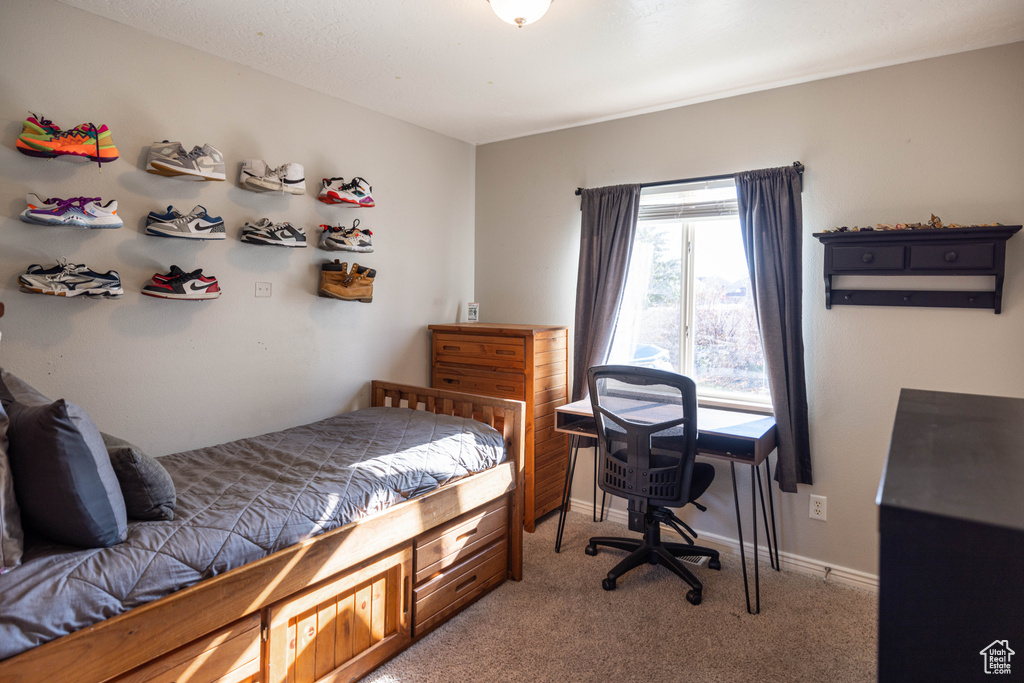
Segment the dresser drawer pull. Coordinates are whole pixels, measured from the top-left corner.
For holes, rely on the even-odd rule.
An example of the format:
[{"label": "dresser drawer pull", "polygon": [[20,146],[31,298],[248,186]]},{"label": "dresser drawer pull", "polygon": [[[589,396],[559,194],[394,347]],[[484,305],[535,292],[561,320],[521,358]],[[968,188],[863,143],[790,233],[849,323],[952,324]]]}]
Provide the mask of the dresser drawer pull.
[{"label": "dresser drawer pull", "polygon": [[478,530],[476,527],[464,533],[459,535],[456,539],[457,542],[460,542],[471,537],[476,534]]},{"label": "dresser drawer pull", "polygon": [[477,580],[477,575],[473,575],[473,576],[460,583],[455,590],[456,593],[460,593],[473,585]]},{"label": "dresser drawer pull", "polygon": [[461,350],[460,346],[449,345],[445,345],[441,348],[446,351],[456,351],[456,352]]},{"label": "dresser drawer pull", "polygon": [[500,349],[496,349],[495,352],[496,355],[506,355],[510,356],[515,355],[515,352],[511,350]]},{"label": "dresser drawer pull", "polygon": [[496,389],[503,391],[512,392],[516,391],[514,386],[504,385],[496,385]]},{"label": "dresser drawer pull", "polygon": [[944,257],[945,261],[951,263],[955,262],[957,260],[958,256],[957,252],[953,251],[945,253]]},{"label": "dresser drawer pull", "polygon": [[870,263],[874,260],[874,256],[871,252],[867,252],[862,255],[862,261],[865,263]]},{"label": "dresser drawer pull", "polygon": [[448,378],[443,378],[443,381],[448,384],[457,385],[461,382],[460,381],[456,379]]}]

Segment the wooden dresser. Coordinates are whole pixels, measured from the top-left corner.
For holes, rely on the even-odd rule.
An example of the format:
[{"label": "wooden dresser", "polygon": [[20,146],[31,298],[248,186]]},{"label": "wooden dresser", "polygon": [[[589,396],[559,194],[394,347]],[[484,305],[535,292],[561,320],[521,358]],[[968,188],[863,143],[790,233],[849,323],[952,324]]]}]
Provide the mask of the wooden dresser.
[{"label": "wooden dresser", "polygon": [[433,387],[496,397],[520,400],[526,402],[525,421],[526,440],[525,457],[524,524],[527,531],[532,532],[539,517],[559,507],[567,463],[567,437],[555,431],[555,409],[567,402],[567,328],[559,326],[466,323],[454,325],[429,325],[433,333]]}]

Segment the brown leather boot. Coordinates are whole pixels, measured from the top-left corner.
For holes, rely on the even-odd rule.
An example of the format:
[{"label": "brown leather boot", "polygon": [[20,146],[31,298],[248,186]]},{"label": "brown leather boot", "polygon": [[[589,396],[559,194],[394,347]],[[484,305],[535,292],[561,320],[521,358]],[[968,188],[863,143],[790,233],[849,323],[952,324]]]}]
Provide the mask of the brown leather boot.
[{"label": "brown leather boot", "polygon": [[322,264],[321,269],[318,296],[323,297],[334,297],[325,289],[329,285],[336,287],[341,287],[344,280],[349,277],[347,269],[347,262],[339,262],[339,260],[333,260],[335,261]]},{"label": "brown leather boot", "polygon": [[[349,301],[372,302],[373,290],[373,284],[376,273],[374,269],[360,266],[354,263],[347,275],[339,276],[344,273],[344,263],[340,267],[334,264],[324,264],[321,273],[320,295]],[[331,265],[339,270],[323,270]],[[325,275],[328,281],[324,283]]]}]

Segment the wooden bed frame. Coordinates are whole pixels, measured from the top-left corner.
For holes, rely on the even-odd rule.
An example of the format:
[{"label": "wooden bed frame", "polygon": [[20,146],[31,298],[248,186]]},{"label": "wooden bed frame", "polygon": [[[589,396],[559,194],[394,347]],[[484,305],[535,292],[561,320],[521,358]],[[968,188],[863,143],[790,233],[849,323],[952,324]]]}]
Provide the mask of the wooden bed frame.
[{"label": "wooden bed frame", "polygon": [[370,517],[347,525],[0,662],[0,680],[9,683],[48,681],[99,683],[112,680],[137,682],[304,683],[357,680],[508,578],[522,579],[524,406],[522,402],[374,381],[371,385],[371,405],[410,408],[477,419],[498,429],[504,436],[508,461]]}]

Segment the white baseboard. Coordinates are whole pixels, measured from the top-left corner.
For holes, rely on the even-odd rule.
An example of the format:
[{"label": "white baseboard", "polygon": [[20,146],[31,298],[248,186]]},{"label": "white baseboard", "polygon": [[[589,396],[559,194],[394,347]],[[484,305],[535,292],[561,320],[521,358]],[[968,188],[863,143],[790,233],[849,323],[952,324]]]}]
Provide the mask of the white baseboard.
[{"label": "white baseboard", "polygon": [[[842,584],[876,593],[878,592],[878,575],[849,568],[833,566],[814,559],[779,550],[780,565],[785,569],[819,577],[825,580]],[[737,539],[695,529],[699,535],[698,544],[739,555],[739,543]],[[570,502],[570,511],[586,515],[591,518],[594,513],[594,507],[590,501],[573,498]],[[605,519],[628,526],[627,513],[623,510],[605,508]],[[758,545],[758,561],[771,565],[767,546]],[[748,541],[743,544],[749,559],[753,549],[753,544]],[[665,528],[665,533],[675,535],[674,530]]]}]

